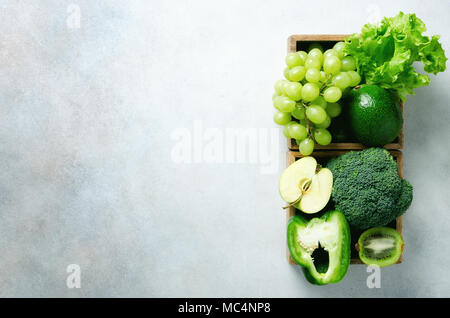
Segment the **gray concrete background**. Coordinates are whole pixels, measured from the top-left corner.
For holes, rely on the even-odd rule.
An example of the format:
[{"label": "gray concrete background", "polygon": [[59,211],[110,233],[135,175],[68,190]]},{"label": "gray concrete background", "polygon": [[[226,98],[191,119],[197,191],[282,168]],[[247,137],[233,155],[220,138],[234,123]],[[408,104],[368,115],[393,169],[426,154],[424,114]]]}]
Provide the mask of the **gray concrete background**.
[{"label": "gray concrete background", "polygon": [[[449,55],[450,29],[448,1],[202,1],[36,1],[2,0],[0,8],[0,296],[50,296],[73,297],[139,296],[296,297],[429,297],[450,296],[450,240],[449,151],[450,145],[449,72],[433,76],[429,87],[419,89],[408,99],[405,110],[404,175],[414,186],[414,202],[404,218],[405,251],[403,264],[381,270],[381,289],[366,288],[367,273],[365,266],[352,266],[346,278],[337,285],[321,287],[309,285],[298,268],[288,265],[285,258],[285,222],[276,183],[285,163],[285,139],[279,134],[269,150],[276,168],[263,174],[259,162],[267,158],[260,154],[256,162],[230,163],[178,163],[172,154],[175,145],[174,132],[184,128],[193,133],[195,121],[221,134],[228,127],[267,130],[276,127],[272,122],[271,94],[274,81],[281,77],[287,37],[294,33],[357,33],[366,21],[377,17],[395,15],[398,11],[415,12],[427,25],[429,34],[442,34],[441,40]],[[66,285],[68,264],[78,264],[81,268],[81,289],[69,289]],[[72,2],[80,7],[80,29],[74,28],[73,19]]]}]

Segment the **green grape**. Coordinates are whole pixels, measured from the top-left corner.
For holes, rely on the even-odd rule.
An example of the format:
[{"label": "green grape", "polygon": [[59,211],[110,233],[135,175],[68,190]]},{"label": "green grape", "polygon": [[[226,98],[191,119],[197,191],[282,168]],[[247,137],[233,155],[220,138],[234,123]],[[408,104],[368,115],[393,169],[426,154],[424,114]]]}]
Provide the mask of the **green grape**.
[{"label": "green grape", "polygon": [[323,97],[322,96],[318,96],[316,99],[311,102],[311,104],[317,105],[323,108],[324,109],[328,108],[327,107],[327,103]]},{"label": "green grape", "polygon": [[327,118],[327,114],[325,110],[321,107],[317,105],[311,105],[306,108],[306,116],[311,122],[315,124],[319,124],[323,123],[326,119]]},{"label": "green grape", "polygon": [[[304,64],[304,61],[305,63],[308,56],[308,54],[304,51],[298,51],[297,53],[301,58]],[[303,63],[302,65],[304,65]]]},{"label": "green grape", "polygon": [[330,144],[332,137],[330,133],[327,129],[321,128],[314,130],[314,138],[317,143],[324,146]]},{"label": "green grape", "polygon": [[324,71],[320,71],[320,82],[324,83],[325,82],[327,81],[327,75]]},{"label": "green grape", "polygon": [[356,69],[356,64],[355,59],[351,56],[345,56],[347,57],[343,57],[341,61],[342,65],[341,69],[343,70],[341,71],[352,71]]},{"label": "green grape", "polygon": [[288,134],[290,137],[288,138],[293,138],[290,135],[289,130],[290,132],[290,126],[298,124],[298,122],[294,120],[291,120],[289,123],[284,126],[285,127],[286,127]]},{"label": "green grape", "polygon": [[327,112],[330,117],[334,118],[340,115],[342,108],[340,104],[338,103],[329,103],[327,108]]},{"label": "green grape", "polygon": [[319,43],[315,42],[316,43],[312,43],[308,48],[308,51],[310,51],[317,48],[318,49],[321,51],[323,51],[323,47]]},{"label": "green grape", "polygon": [[292,125],[298,124],[298,122],[294,120],[292,120],[287,124],[286,124],[288,127]]},{"label": "green grape", "polygon": [[279,93],[274,92],[276,93],[273,93],[272,97],[272,101],[274,101],[276,97],[281,96],[277,94]]},{"label": "green grape", "polygon": [[309,56],[305,62],[305,65],[306,69],[312,68],[316,68],[316,69],[320,70],[321,66],[322,66],[322,62],[317,58],[313,58]]},{"label": "green grape", "polygon": [[282,112],[291,112],[295,109],[296,105],[295,101],[292,100],[285,96],[280,96],[280,97],[276,99],[275,106],[276,108]]},{"label": "green grape", "polygon": [[291,114],[292,116],[293,117],[300,120],[305,118],[305,111],[304,107],[300,106],[300,107],[297,106],[292,112]]},{"label": "green grape", "polygon": [[311,101],[315,99],[319,96],[320,91],[318,86],[316,84],[312,83],[307,83],[303,86],[302,91],[302,96],[303,100],[307,102]]},{"label": "green grape", "polygon": [[338,101],[341,97],[342,95],[342,91],[337,87],[329,87],[323,92],[323,96],[326,101],[330,103],[334,103]]},{"label": "green grape", "polygon": [[289,67],[287,67],[285,68],[283,73],[285,78],[287,79],[285,80],[290,80],[290,71]]},{"label": "green grape", "polygon": [[293,124],[288,127],[288,131],[291,138],[302,140],[306,138],[307,136],[307,129],[303,125],[296,123],[297,124]]},{"label": "green grape", "polygon": [[317,48],[313,48],[308,54],[308,56],[312,58],[316,58],[320,60],[322,63],[323,61],[323,54],[321,50]]},{"label": "green grape", "polygon": [[276,112],[273,118],[275,123],[279,125],[285,125],[291,121],[291,115],[290,113]]},{"label": "green grape", "polygon": [[291,139],[291,138],[290,134],[289,136],[288,125],[285,125],[283,128],[283,134],[284,134],[286,138]]},{"label": "green grape", "polygon": [[343,90],[350,85],[351,81],[351,79],[347,72],[341,72],[335,76],[333,80],[333,84],[337,87]]},{"label": "green grape", "polygon": [[277,81],[276,81],[274,86],[275,92],[279,95],[283,94],[283,83],[287,81],[285,80],[279,80]]},{"label": "green grape", "polygon": [[361,79],[360,75],[355,71],[349,71],[346,73],[350,76],[351,80],[350,86],[352,87],[356,86],[360,83]]},{"label": "green grape", "polygon": [[296,139],[296,140],[297,145],[301,145],[300,144],[302,141],[303,140]]},{"label": "green grape", "polygon": [[299,120],[300,124],[304,125],[302,126],[307,126],[308,125],[308,121],[305,117],[304,119],[301,119]]},{"label": "green grape", "polygon": [[327,115],[326,119],[323,123],[319,124],[315,124],[313,125],[317,128],[328,128],[331,124],[331,117]]},{"label": "green grape", "polygon": [[318,69],[314,68],[311,68],[306,71],[305,77],[308,82],[315,83],[319,82],[320,78],[320,72]]},{"label": "green grape", "polygon": [[284,80],[282,84],[282,94],[285,96],[287,96],[286,90],[290,84],[292,82],[285,80]]},{"label": "green grape", "polygon": [[292,100],[297,101],[301,99],[302,97],[302,85],[298,82],[290,82],[284,86],[284,92],[286,95],[288,97]]},{"label": "green grape", "polygon": [[305,76],[306,70],[306,69],[304,66],[297,66],[290,69],[289,73],[289,77],[291,81],[296,82],[302,81]]},{"label": "green grape", "polygon": [[273,100],[273,105],[278,111],[280,108],[281,103],[282,105],[282,98],[285,96],[274,96],[272,100]]},{"label": "green grape", "polygon": [[341,62],[339,58],[335,56],[327,56],[329,57],[325,58],[323,66],[323,70],[328,74],[332,74],[334,75],[338,73],[339,73],[341,66]]},{"label": "green grape", "polygon": [[338,42],[334,45],[333,49],[337,52],[337,56],[341,59],[344,57],[344,53],[345,43],[343,42]]},{"label": "green grape", "polygon": [[303,61],[299,55],[295,53],[288,53],[285,60],[286,64],[289,68],[294,68],[292,67],[303,65],[304,62]]},{"label": "green grape", "polygon": [[313,152],[314,148],[314,142],[311,138],[307,138],[302,141],[301,141],[299,145],[299,149],[300,153],[304,156],[308,156],[309,155]]},{"label": "green grape", "polygon": [[333,49],[329,49],[325,51],[323,55],[324,57],[324,59],[330,56],[336,56],[337,58],[338,54],[337,51],[336,51]]}]

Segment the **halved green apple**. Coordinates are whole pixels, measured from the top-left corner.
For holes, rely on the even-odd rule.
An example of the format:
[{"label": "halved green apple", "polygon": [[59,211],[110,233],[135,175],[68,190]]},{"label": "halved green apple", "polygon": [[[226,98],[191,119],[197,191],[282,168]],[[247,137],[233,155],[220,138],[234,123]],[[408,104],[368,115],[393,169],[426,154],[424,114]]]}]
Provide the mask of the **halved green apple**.
[{"label": "halved green apple", "polygon": [[333,176],[330,170],[326,168],[322,168],[313,157],[309,156],[298,160],[285,169],[280,178],[279,185],[280,194],[283,200],[287,202],[289,206],[293,206],[305,213],[312,214],[321,211],[327,204],[330,198],[333,184]]}]

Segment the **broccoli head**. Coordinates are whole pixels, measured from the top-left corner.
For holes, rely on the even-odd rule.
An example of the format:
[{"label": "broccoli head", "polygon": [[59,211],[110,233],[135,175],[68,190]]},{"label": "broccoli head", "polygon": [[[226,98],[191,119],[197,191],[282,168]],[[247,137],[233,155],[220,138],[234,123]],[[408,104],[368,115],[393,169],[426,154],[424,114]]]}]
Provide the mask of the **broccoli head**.
[{"label": "broccoli head", "polygon": [[399,177],[397,164],[387,150],[380,148],[371,148],[361,151],[349,152],[341,156],[331,159],[326,166],[333,172],[333,183],[332,198],[336,209],[343,212],[351,226],[360,229],[386,225],[405,212],[411,204],[412,198],[412,187],[409,182]]}]

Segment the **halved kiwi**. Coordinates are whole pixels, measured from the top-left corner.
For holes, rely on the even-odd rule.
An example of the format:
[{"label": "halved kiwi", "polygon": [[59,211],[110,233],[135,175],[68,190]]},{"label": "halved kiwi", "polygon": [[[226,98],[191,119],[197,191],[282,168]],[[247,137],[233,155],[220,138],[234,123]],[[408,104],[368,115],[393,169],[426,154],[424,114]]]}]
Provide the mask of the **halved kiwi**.
[{"label": "halved kiwi", "polygon": [[368,265],[377,265],[380,267],[385,267],[396,263],[399,259],[402,253],[404,245],[404,242],[401,235],[394,229],[386,227],[376,227],[367,230],[360,235],[358,242],[359,256],[362,262]]}]

